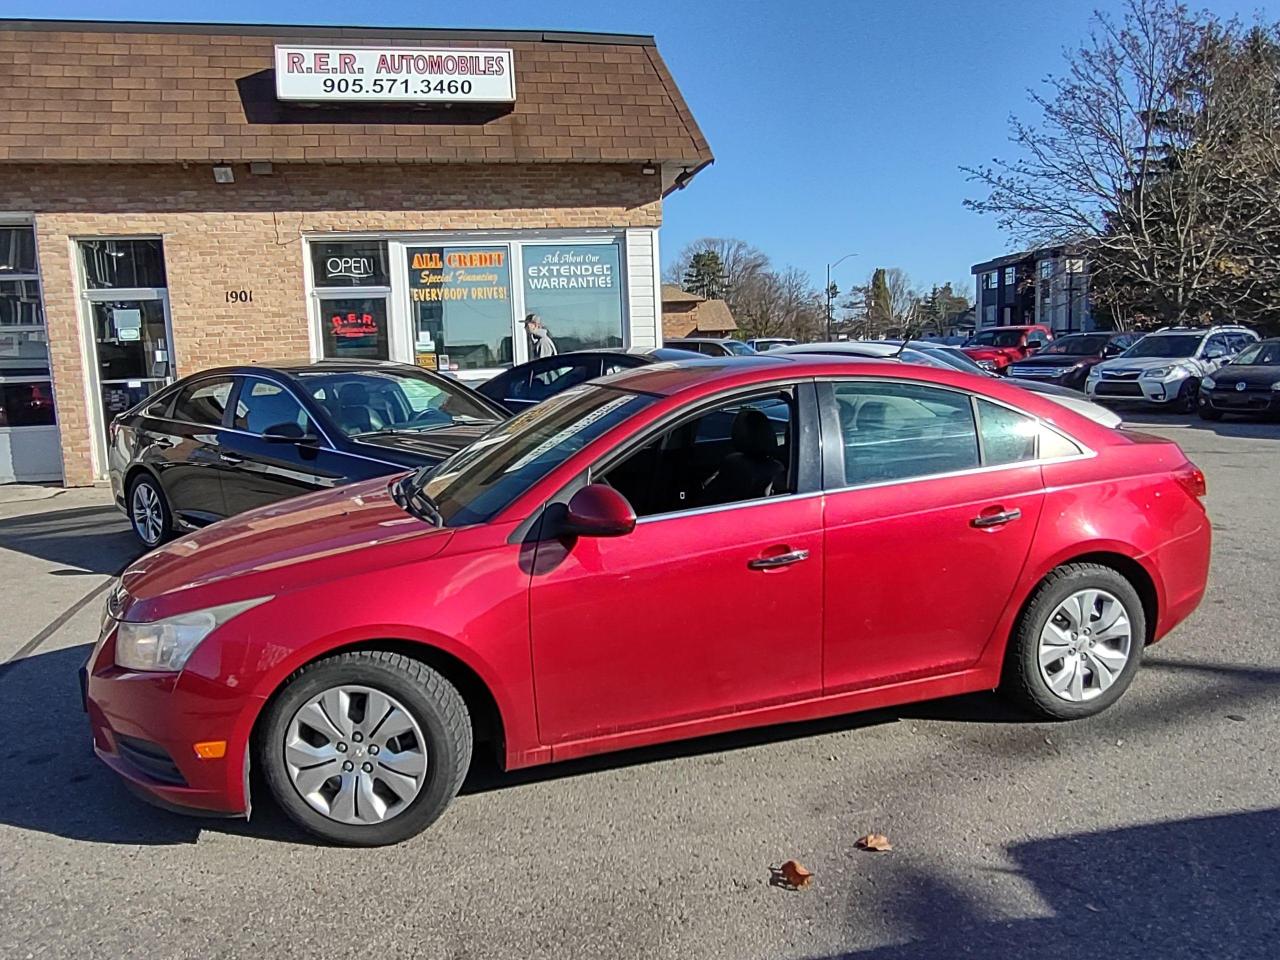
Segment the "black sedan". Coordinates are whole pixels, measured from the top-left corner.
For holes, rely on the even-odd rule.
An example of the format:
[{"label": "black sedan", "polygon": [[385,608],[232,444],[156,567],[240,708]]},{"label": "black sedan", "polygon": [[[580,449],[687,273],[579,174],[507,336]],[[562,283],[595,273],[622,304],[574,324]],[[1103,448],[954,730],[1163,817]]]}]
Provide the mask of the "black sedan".
[{"label": "black sedan", "polygon": [[1219,420],[1226,414],[1261,414],[1280,415],[1280,338],[1273,338],[1253,344],[1200,381],[1197,409],[1200,417],[1206,420]]},{"label": "black sedan", "polygon": [[534,405],[575,385],[629,368],[665,361],[696,359],[700,354],[680,349],[654,348],[634,348],[630,350],[597,349],[576,351],[531,361],[511,368],[478,387],[479,391],[494,402],[515,413]]},{"label": "black sedan", "polygon": [[1019,378],[1057,385],[1083,391],[1090,369],[1103,360],[1119,355],[1139,339],[1141,334],[1103,332],[1067,334],[1051,341],[1044,347],[1025,359],[1016,361],[1007,368],[1007,375]]},{"label": "black sedan", "polygon": [[129,517],[135,534],[146,547],[155,547],[178,530],[198,527],[247,510],[304,493],[439,462],[508,416],[505,411],[458,381],[412,366],[372,361],[329,361],[272,367],[243,366],[212,369],[184,378],[114,419],[110,427],[109,472],[116,503]]}]

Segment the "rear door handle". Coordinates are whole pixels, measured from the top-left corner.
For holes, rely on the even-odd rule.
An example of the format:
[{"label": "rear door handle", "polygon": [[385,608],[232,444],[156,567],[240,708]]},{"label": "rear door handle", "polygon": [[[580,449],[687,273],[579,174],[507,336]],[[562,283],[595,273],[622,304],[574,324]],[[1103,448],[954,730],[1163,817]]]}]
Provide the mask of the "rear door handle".
[{"label": "rear door handle", "polygon": [[1002,525],[1015,521],[1021,517],[1022,511],[1017,508],[990,514],[981,514],[971,520],[971,526],[978,528],[988,528]]},{"label": "rear door handle", "polygon": [[748,568],[755,570],[767,570],[782,567],[808,559],[810,551],[806,550],[797,550],[778,555],[758,558],[748,561]]}]

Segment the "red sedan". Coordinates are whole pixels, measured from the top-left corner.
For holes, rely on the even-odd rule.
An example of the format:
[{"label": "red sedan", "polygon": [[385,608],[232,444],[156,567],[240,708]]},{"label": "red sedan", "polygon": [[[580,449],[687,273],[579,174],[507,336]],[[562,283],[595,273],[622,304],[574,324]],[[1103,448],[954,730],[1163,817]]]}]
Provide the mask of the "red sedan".
[{"label": "red sedan", "polygon": [[1049,327],[1042,325],[993,327],[983,330],[971,337],[962,348],[967,355],[985,369],[1003,374],[1011,364],[1029,357],[1054,338]]},{"label": "red sedan", "polygon": [[84,678],[96,753],[143,794],[166,805],[246,816],[252,765],[291,819],[333,842],[375,845],[406,839],[438,818],[461,784],[475,743],[491,743],[508,769],[688,737],[1001,687],[1039,718],[1082,718],[1111,706],[1131,683],[1146,645],[1163,637],[1199,604],[1211,550],[1202,474],[1171,441],[1100,425],[1044,396],[960,372],[837,358],[767,356],[653,365],[574,388],[505,422],[436,468],[298,498],[234,517],[147,554],[121,576]]}]

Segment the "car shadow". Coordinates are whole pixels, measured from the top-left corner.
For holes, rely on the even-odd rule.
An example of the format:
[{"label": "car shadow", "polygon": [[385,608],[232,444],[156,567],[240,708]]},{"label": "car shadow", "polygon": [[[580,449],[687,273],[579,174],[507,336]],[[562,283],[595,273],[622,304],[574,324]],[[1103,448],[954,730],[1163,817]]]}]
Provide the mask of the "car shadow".
[{"label": "car shadow", "polygon": [[[1113,960],[1148,960],[1173,957],[1274,958],[1280,918],[1275,909],[1275,891],[1280,888],[1280,809],[1266,809],[1028,841],[1008,848],[1013,875],[1027,882],[1042,903],[1036,910],[1049,915],[1009,920],[1009,904],[985,892],[999,887],[971,881],[965,884],[915,867],[905,858],[877,875],[878,913],[889,918],[906,943],[823,956],[820,960],[928,960],[945,957],[998,957],[1004,960],[1070,960],[1101,955]],[[852,915],[866,905],[850,903]]]},{"label": "car shadow", "polygon": [[141,554],[142,548],[132,533],[127,519],[112,506],[91,506],[48,511],[0,519],[0,547],[64,566],[52,573],[62,576],[116,573]]},{"label": "car shadow", "polygon": [[1195,414],[1173,413],[1142,408],[1114,405],[1114,411],[1123,418],[1126,426],[1137,429],[1177,426],[1215,434],[1222,437],[1271,440],[1280,440],[1280,421],[1261,417],[1238,417],[1230,415],[1219,421],[1205,421]]}]

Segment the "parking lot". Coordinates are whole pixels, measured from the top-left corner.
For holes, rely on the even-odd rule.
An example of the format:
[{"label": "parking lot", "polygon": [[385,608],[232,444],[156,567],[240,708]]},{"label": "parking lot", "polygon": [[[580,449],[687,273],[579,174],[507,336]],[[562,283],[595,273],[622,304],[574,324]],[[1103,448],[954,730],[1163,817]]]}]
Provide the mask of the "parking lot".
[{"label": "parking lot", "polygon": [[[92,755],[74,674],[94,638],[109,577],[138,553],[125,523],[103,489],[44,490],[0,505],[0,574],[5,585],[0,630],[0,751],[6,775],[0,794],[0,957],[406,957],[571,956],[869,958],[945,957],[1270,957],[1280,929],[1273,898],[1280,885],[1280,712],[1279,589],[1280,426],[1126,413],[1132,424],[1175,438],[1207,474],[1216,541],[1209,592],[1198,613],[1149,654],[1134,687],[1112,711],[1068,726],[1028,723],[986,695],[689,742],[506,775],[482,759],[444,820],[416,840],[388,849],[348,850],[315,846],[264,804],[250,822],[188,819],[137,802]],[[811,887],[794,892],[770,884],[770,869],[793,857],[815,873]],[[889,836],[892,853],[860,852],[853,842],[871,830]]]}]

